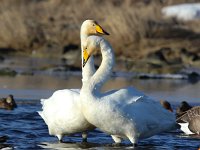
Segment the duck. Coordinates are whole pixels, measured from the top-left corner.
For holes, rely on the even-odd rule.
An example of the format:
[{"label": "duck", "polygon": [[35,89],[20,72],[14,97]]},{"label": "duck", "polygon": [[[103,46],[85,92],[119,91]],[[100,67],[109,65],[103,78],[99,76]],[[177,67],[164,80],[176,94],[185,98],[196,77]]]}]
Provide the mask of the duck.
[{"label": "duck", "polygon": [[102,61],[100,66],[90,79],[86,81],[82,80],[82,87],[80,92],[81,102],[81,109],[84,115],[88,122],[92,124],[98,128],[102,131],[112,136],[113,140],[117,143],[121,143],[122,139],[128,139],[132,143],[134,147],[138,145],[138,140],[150,137],[154,135],[165,131],[169,131],[176,128],[176,123],[175,116],[170,112],[166,110],[157,102],[152,99],[141,92],[132,87],[122,88],[123,89],[112,90],[102,93],[101,88],[104,84],[110,77],[115,63],[114,51],[110,43],[102,37],[96,36],[94,35],[87,38],[87,43],[85,48],[84,46],[83,57],[84,62],[82,67],[83,72],[87,63],[90,58],[95,51],[101,50],[102,57]]},{"label": "duck", "polygon": [[176,117],[178,118],[184,114],[185,114],[187,110],[191,109],[192,107],[193,106],[189,105],[187,101],[182,101],[179,107],[177,107],[176,112]]},{"label": "duck", "polygon": [[[42,111],[38,111],[39,114],[42,118],[48,127],[49,134],[52,135],[56,136],[61,143],[63,138],[66,135],[70,135],[76,133],[82,133],[82,136],[83,142],[87,142],[87,131],[89,131],[95,129],[95,126],[89,123],[85,118],[80,109],[80,89],[64,89],[62,90],[58,90],[54,92],[52,96],[47,99],[41,99],[42,109]],[[80,34],[81,42],[81,50],[88,36],[93,35],[99,35],[97,36],[105,35],[109,35],[109,33],[104,30],[95,20],[86,20],[82,23],[81,28]],[[90,78],[90,76],[95,72],[93,59],[92,56],[86,67],[86,71],[82,73],[83,79],[86,80]]]},{"label": "duck", "polygon": [[164,100],[160,100],[160,103],[163,107],[164,108],[169,111],[172,112],[173,112],[173,110],[170,103],[168,101]]},{"label": "duck", "polygon": [[4,143],[5,142],[9,139],[8,136],[0,136],[0,143]]},{"label": "duck", "polygon": [[0,108],[9,110],[13,110],[13,109],[17,108],[17,105],[14,99],[13,95],[9,94],[11,95],[9,95],[5,98],[1,98],[0,101]]},{"label": "duck", "polygon": [[178,108],[178,111],[179,109],[181,113],[179,115],[176,120],[179,125],[181,126],[180,129],[187,135],[194,135],[192,134],[200,135],[200,106],[195,106],[193,107],[189,105],[186,101],[184,101],[181,103],[181,107]]}]

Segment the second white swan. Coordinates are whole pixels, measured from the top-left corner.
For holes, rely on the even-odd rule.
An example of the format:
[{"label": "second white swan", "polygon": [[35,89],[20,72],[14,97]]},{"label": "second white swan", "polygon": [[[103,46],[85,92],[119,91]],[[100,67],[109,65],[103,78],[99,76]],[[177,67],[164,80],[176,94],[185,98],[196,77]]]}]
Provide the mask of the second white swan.
[{"label": "second white swan", "polygon": [[[115,90],[109,91],[105,93],[100,92],[102,86],[109,77],[111,73],[115,62],[113,50],[111,46],[104,38],[96,36],[91,36],[87,38],[87,44],[84,51],[84,64],[87,64],[87,60],[92,54],[96,50],[101,50],[102,56],[102,62],[100,66],[93,76],[87,81],[83,81],[83,85],[80,93],[81,99],[82,110],[85,117],[90,123],[97,127],[101,130],[111,135],[116,142],[120,143],[123,138],[128,138],[134,146],[136,145],[139,139],[147,138],[164,131],[168,131],[175,128],[176,126],[175,116],[170,112],[161,107],[159,103],[154,101],[142,93],[131,87]],[[83,66],[83,71],[85,68]]]}]

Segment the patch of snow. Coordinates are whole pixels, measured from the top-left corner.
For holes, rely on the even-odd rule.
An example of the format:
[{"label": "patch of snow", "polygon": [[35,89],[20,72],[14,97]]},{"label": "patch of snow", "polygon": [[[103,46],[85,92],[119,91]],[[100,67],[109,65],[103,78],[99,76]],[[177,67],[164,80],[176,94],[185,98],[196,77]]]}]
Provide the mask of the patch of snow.
[{"label": "patch of snow", "polygon": [[167,17],[174,17],[178,19],[178,20],[187,21],[193,20],[196,19],[200,19],[200,3],[189,3],[185,4],[182,4],[169,6],[162,8],[162,11],[161,9],[163,15]]}]

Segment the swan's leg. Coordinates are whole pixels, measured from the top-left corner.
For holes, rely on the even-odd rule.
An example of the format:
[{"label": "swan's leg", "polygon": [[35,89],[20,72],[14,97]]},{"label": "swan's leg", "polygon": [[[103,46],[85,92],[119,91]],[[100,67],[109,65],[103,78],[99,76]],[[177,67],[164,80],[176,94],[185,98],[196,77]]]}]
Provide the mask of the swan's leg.
[{"label": "swan's leg", "polygon": [[87,142],[87,132],[83,132],[82,135],[82,142]]},{"label": "swan's leg", "polygon": [[122,139],[119,137],[115,135],[111,135],[111,136],[115,143],[112,144],[112,146],[121,146]]},{"label": "swan's leg", "polygon": [[130,140],[134,147],[137,147],[138,138],[137,138],[133,136],[127,136],[129,140]]},{"label": "swan's leg", "polygon": [[122,140],[120,140],[122,139],[114,135],[111,135],[111,136],[115,143],[119,143],[117,144],[121,143]]},{"label": "swan's leg", "polygon": [[61,135],[56,135],[60,143],[64,142],[62,140],[63,136]]}]

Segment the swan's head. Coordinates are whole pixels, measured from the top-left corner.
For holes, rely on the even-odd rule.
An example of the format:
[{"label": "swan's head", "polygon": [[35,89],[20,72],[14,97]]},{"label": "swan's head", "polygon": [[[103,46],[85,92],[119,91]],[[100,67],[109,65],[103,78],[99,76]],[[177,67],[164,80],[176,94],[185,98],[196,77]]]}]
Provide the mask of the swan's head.
[{"label": "swan's head", "polygon": [[104,30],[96,21],[92,20],[86,20],[82,23],[81,30],[81,34],[90,35],[96,35],[100,34],[109,35],[109,33]]},{"label": "swan's head", "polygon": [[101,41],[105,39],[104,38],[99,36],[89,36],[86,41],[86,44],[83,48],[83,68],[87,62],[92,54],[93,54],[97,51],[101,50]]}]

